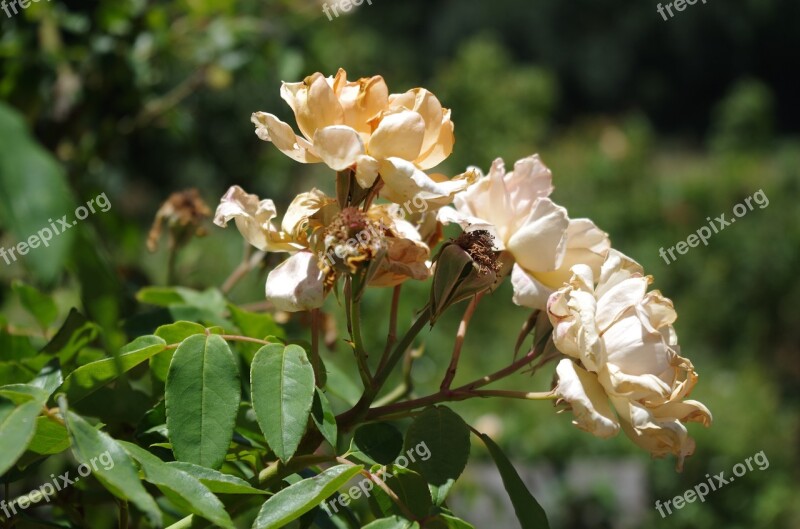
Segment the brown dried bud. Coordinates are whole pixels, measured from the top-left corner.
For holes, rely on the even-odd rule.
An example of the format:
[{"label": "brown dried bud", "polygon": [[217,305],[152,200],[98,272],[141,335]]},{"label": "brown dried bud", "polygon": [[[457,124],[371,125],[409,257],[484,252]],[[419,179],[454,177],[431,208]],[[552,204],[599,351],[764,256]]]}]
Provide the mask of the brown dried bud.
[{"label": "brown dried bud", "polygon": [[153,224],[149,233],[147,243],[148,249],[152,252],[157,250],[160,237],[165,224],[169,232],[169,240],[170,248],[174,249],[185,244],[194,236],[206,236],[206,230],[202,225],[205,220],[211,217],[212,212],[203,200],[197,189],[191,188],[186,190],[174,193],[164,202],[156,214]]},{"label": "brown dried bud", "polygon": [[445,244],[435,260],[436,264],[431,294],[432,323],[450,306],[469,298],[494,286],[501,266],[494,251],[493,238],[489,232],[481,230],[466,232],[450,243]]}]

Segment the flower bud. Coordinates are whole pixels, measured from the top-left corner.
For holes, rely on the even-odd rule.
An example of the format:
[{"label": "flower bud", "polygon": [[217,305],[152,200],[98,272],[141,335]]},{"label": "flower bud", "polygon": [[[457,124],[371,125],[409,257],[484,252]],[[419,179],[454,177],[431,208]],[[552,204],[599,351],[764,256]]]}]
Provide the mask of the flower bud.
[{"label": "flower bud", "polygon": [[464,233],[452,242],[444,244],[435,261],[436,265],[431,292],[432,323],[450,306],[491,288],[496,282],[501,265],[493,248],[493,237],[483,229]]}]

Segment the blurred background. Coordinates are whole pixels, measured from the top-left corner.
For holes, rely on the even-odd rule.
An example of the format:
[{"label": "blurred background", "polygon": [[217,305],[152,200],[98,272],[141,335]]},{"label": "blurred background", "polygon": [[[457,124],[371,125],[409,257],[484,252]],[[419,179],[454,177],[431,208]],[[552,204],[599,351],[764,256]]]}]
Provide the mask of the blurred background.
[{"label": "blurred background", "polygon": [[[665,22],[652,1],[592,0],[374,0],[336,18],[324,15],[322,2],[306,0],[51,0],[0,17],[0,246],[9,248],[103,192],[112,206],[13,263],[0,262],[1,345],[32,323],[21,312],[10,282],[19,278],[54,294],[63,312],[75,305],[104,327],[110,347],[148,325],[134,294],[145,285],[166,285],[170,252],[164,239],[153,254],[147,250],[148,231],[161,204],[174,192],[195,187],[212,210],[230,184],[275,200],[282,212],[295,194],[314,185],[332,191],[333,181],[325,167],[298,165],[256,137],[248,118],[254,110],[268,111],[293,124],[291,113],[279,96],[280,80],[296,81],[317,70],[329,75],[344,66],[351,79],[381,73],[394,93],[423,85],[454,112],[456,151],[438,170],[453,175],[473,164],[486,169],[497,156],[508,162],[538,152],[554,173],[555,199],[575,217],[589,216],[611,236],[614,246],[641,262],[660,290],[675,301],[682,350],[701,374],[694,396],[714,412],[714,427],[689,426],[698,448],[679,475],[671,459],[653,461],[623,436],[604,442],[572,427],[570,414],[557,415],[547,402],[470,401],[453,407],[505,447],[545,508],[554,528],[800,528],[800,279],[800,4],[795,0],[735,0],[698,2]],[[483,301],[471,326],[458,380],[470,379],[507,365],[526,312],[512,305],[509,285]],[[206,237],[191,240],[174,257],[174,283],[199,289],[221,285],[243,258],[240,235],[205,222]],[[456,510],[479,528],[516,526],[494,469],[480,462],[482,447],[472,444],[478,457],[457,489]],[[762,450],[771,464],[662,519],[653,504],[669,499]],[[420,394],[436,386],[447,363],[461,309],[457,307],[433,329],[415,369]],[[761,189],[770,205],[756,210],[669,265],[657,253],[672,246]],[[391,291],[375,291],[365,302],[370,342],[383,341]],[[265,274],[275,259],[231,290],[229,299],[244,304],[262,302]],[[406,325],[425,300],[428,284],[407,287],[400,322]],[[516,376],[505,387],[541,391],[550,388],[552,367],[534,377]],[[23,365],[0,348],[0,384],[13,380]],[[340,346],[328,356],[348,366],[349,357]]]}]

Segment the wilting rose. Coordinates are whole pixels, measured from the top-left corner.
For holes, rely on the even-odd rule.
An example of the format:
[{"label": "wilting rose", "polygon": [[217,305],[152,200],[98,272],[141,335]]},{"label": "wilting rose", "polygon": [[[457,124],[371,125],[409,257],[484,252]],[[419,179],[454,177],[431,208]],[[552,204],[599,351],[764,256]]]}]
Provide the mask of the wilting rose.
[{"label": "wilting rose", "polygon": [[565,208],[557,205],[548,198],[553,189],[551,172],[541,161],[537,154],[517,161],[513,171],[507,173],[502,159],[495,160],[490,172],[464,191],[457,194],[454,200],[455,208],[442,208],[439,217],[443,223],[458,222],[466,231],[487,230],[495,237],[497,250],[503,250],[513,259],[512,279],[515,303],[533,308],[544,309],[549,295],[571,278],[570,268],[576,264],[586,264],[597,272],[610,246],[608,236],[587,219],[570,219]]},{"label": "wilting rose", "polygon": [[681,356],[673,324],[677,316],[670,300],[657,291],[646,292],[652,278],[644,275],[641,265],[612,249],[602,266],[595,286],[595,274],[588,265],[575,265],[568,285],[555,292],[548,301],[548,314],[554,327],[553,340],[556,347],[570,358],[562,360],[557,369],[558,379],[557,394],[572,405],[576,426],[600,437],[614,436],[621,427],[633,441],[656,457],[676,454],[678,469],[682,468],[684,458],[694,452],[695,444],[684,426],[686,422],[700,422],[708,427],[712,415],[702,403],[687,399],[698,378],[691,361]]},{"label": "wilting rose", "polygon": [[298,195],[289,206],[279,228],[273,223],[278,213],[272,200],[262,200],[234,185],[223,197],[217,210],[214,222],[223,228],[233,219],[244,239],[260,250],[268,252],[287,252],[293,254],[268,275],[266,286],[266,297],[280,310],[292,312],[319,308],[339,275],[348,266],[335,267],[336,263],[346,261],[355,266],[359,263],[374,261],[375,268],[370,275],[369,286],[394,286],[410,278],[422,280],[430,275],[430,250],[413,224],[391,214],[387,205],[373,205],[365,214],[354,208],[349,208],[363,223],[361,227],[344,226],[337,202],[317,189]]},{"label": "wilting rose", "polygon": [[309,238],[320,225],[314,218],[336,202],[315,189],[297,196],[287,210],[279,230],[272,221],[278,216],[273,200],[262,200],[255,195],[246,193],[240,186],[232,186],[222,198],[214,219],[215,224],[224,227],[233,219],[243,237],[254,247],[267,252],[289,252],[293,254],[270,273],[266,283],[266,297],[277,309],[291,312],[307,310],[320,307],[327,293],[316,255],[310,249],[311,243]]},{"label": "wilting rose", "polygon": [[301,135],[296,135],[291,126],[269,113],[255,112],[252,117],[258,137],[273,144],[288,156],[301,163],[324,163],[336,171],[354,169],[358,184],[366,189],[374,184],[379,175],[385,183],[380,195],[399,204],[415,197],[442,204],[449,202],[454,194],[469,185],[471,173],[449,180],[442,175],[427,175],[424,171],[436,166],[451,154],[454,143],[454,129],[449,110],[444,108],[435,96],[423,88],[417,88],[402,94],[389,94],[386,83],[380,75],[348,82],[345,70],[340,69],[335,77],[326,77],[318,72],[297,83],[284,83],[280,94],[293,110]]}]

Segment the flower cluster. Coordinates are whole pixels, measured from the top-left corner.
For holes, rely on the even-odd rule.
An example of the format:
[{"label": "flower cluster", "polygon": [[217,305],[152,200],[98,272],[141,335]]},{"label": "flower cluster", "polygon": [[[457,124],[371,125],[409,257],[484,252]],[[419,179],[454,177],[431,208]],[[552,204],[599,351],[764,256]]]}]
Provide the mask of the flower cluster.
[{"label": "flower cluster", "polygon": [[[348,82],[344,69],[329,78],[318,72],[299,83],[284,83],[280,94],[293,111],[300,134],[273,114],[257,111],[252,117],[257,135],[300,163],[323,163],[335,172],[335,198],[315,189],[295,197],[278,226],[276,205],[233,186],[222,199],[214,221],[222,227],[232,220],[248,242],[264,252],[285,252],[289,256],[267,276],[266,297],[279,310],[294,312],[318,308],[343,277],[358,296],[368,287],[395,286],[407,280],[424,280],[433,275],[431,322],[451,304],[492,289],[510,275],[514,304],[545,312],[553,327],[552,343],[561,355],[555,394],[572,407],[576,426],[604,438],[623,432],[656,457],[674,453],[680,466],[695,447],[683,423],[695,421],[710,425],[711,415],[702,403],[686,399],[698,379],[691,362],[680,355],[673,323],[677,317],[670,301],[657,292],[646,292],[651,280],[634,261],[611,248],[610,237],[587,218],[570,218],[566,209],[552,201],[552,174],[536,154],[518,161],[510,172],[499,158],[485,175],[476,167],[452,178],[429,171],[450,156],[455,142],[451,114],[431,92],[421,88],[393,95],[380,75]],[[442,225],[458,223],[465,233],[458,240],[445,243],[436,255],[432,250],[441,241]]]}]

